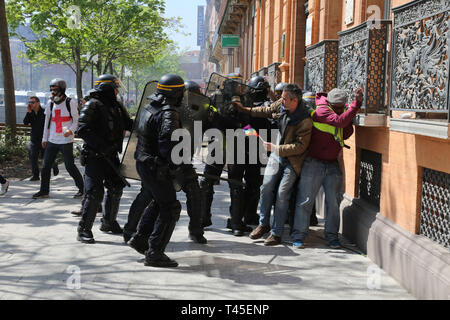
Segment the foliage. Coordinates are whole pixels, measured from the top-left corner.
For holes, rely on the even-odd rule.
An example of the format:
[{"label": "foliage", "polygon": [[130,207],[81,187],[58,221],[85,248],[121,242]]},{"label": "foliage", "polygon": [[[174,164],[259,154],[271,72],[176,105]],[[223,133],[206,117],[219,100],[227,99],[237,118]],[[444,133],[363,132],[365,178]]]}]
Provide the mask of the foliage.
[{"label": "foliage", "polygon": [[6,161],[8,161],[16,157],[21,158],[27,159],[28,155],[27,146],[29,141],[29,137],[16,135],[15,137],[7,141],[7,136],[10,136],[10,128],[6,127],[4,132],[0,132],[0,164]]},{"label": "foliage", "polygon": [[131,69],[132,73],[130,80],[134,85],[134,88],[129,89],[137,93],[136,107],[129,109],[130,114],[135,114],[141,98],[139,93],[142,93],[145,86],[149,81],[158,80],[164,75],[170,73],[177,74],[184,78],[185,78],[185,71],[181,69],[181,65],[179,57],[182,55],[173,44],[163,50],[162,50],[160,55],[155,60],[153,64],[142,68],[135,67]]},{"label": "foliage", "polygon": [[70,67],[75,73],[79,80],[76,87],[80,86],[82,73],[94,62],[98,74],[114,71],[113,65],[116,61],[124,65],[133,65],[140,66],[154,62],[160,51],[170,43],[165,32],[165,28],[177,28],[177,20],[162,18],[165,9],[163,0],[53,0],[10,0],[7,4],[8,20],[11,28],[25,24],[28,20],[31,28],[39,37],[34,41],[28,41],[22,38],[27,48],[27,57],[34,62],[46,61],[57,64],[61,63]]}]

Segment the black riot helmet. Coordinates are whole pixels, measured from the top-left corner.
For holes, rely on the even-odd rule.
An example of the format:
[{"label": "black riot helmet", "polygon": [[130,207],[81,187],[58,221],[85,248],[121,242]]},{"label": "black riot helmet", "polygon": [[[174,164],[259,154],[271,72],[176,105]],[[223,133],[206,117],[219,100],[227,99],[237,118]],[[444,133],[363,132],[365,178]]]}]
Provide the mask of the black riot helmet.
[{"label": "black riot helmet", "polygon": [[183,79],[179,76],[174,74],[165,74],[158,82],[156,93],[161,95],[166,98],[167,103],[172,104],[178,107],[181,103],[185,89],[185,83]]},{"label": "black riot helmet", "polygon": [[275,93],[277,94],[279,93],[281,95],[284,89],[288,84],[289,83],[281,82],[277,84],[275,88]]},{"label": "black riot helmet", "polygon": [[316,107],[315,100],[315,95],[317,95],[313,92],[308,91],[303,93],[302,99],[307,110],[308,109],[313,109],[313,111]]},{"label": "black riot helmet", "polygon": [[201,94],[201,89],[200,85],[196,83],[197,82],[191,80],[187,80],[184,84],[185,84],[185,89],[188,91],[196,93]]},{"label": "black riot helmet", "polygon": [[248,84],[248,86],[252,88],[257,91],[267,91],[267,90],[270,86],[268,82],[266,81],[264,77],[260,76],[256,76],[252,78],[251,78]]},{"label": "black riot helmet", "polygon": [[234,81],[241,83],[243,83],[243,78],[241,74],[239,73],[232,73],[228,74],[227,78],[228,78]]},{"label": "black riot helmet", "polygon": [[267,100],[269,84],[265,79],[264,77],[260,76],[254,76],[256,77],[251,78],[248,84],[248,85],[251,89],[251,96],[254,102],[261,102]]},{"label": "black riot helmet", "polygon": [[99,77],[95,82],[94,88],[100,91],[114,91],[114,89],[116,89],[120,91],[124,89],[124,87],[118,78],[113,75],[109,74],[105,74],[100,76]]}]

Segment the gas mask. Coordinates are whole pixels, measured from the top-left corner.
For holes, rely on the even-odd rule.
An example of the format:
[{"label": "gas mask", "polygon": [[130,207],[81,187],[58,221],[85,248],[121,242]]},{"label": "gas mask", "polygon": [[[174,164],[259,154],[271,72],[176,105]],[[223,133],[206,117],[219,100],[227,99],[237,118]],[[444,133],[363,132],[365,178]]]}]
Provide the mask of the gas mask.
[{"label": "gas mask", "polygon": [[51,101],[57,104],[61,103],[64,99],[64,94],[65,93],[61,92],[61,89],[57,87],[55,87],[50,91],[51,93],[51,98],[50,96]]}]

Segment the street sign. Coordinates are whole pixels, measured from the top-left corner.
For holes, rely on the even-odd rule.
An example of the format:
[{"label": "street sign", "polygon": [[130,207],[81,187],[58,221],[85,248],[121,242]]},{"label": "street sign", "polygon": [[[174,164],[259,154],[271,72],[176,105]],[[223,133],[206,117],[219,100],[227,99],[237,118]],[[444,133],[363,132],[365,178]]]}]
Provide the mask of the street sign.
[{"label": "street sign", "polygon": [[239,47],[240,45],[240,37],[239,35],[229,34],[223,34],[222,37],[222,48],[232,48]]}]

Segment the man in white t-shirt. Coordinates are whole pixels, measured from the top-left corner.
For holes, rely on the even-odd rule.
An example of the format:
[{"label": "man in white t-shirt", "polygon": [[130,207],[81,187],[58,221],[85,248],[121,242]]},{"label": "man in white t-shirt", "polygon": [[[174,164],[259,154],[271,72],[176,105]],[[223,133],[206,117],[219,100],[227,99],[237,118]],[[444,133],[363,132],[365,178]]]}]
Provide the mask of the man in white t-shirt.
[{"label": "man in white t-shirt", "polygon": [[45,150],[41,175],[41,184],[40,191],[32,196],[34,199],[45,198],[49,198],[51,169],[56,159],[58,152],[62,153],[66,169],[74,180],[78,190],[74,197],[81,198],[84,192],[84,185],[83,178],[74,162],[73,151],[74,134],[77,128],[79,115],[76,101],[67,98],[65,94],[66,87],[66,82],[61,79],[55,79],[50,82],[50,88],[52,95],[45,109],[45,121],[44,132],[42,140],[42,145]]}]

